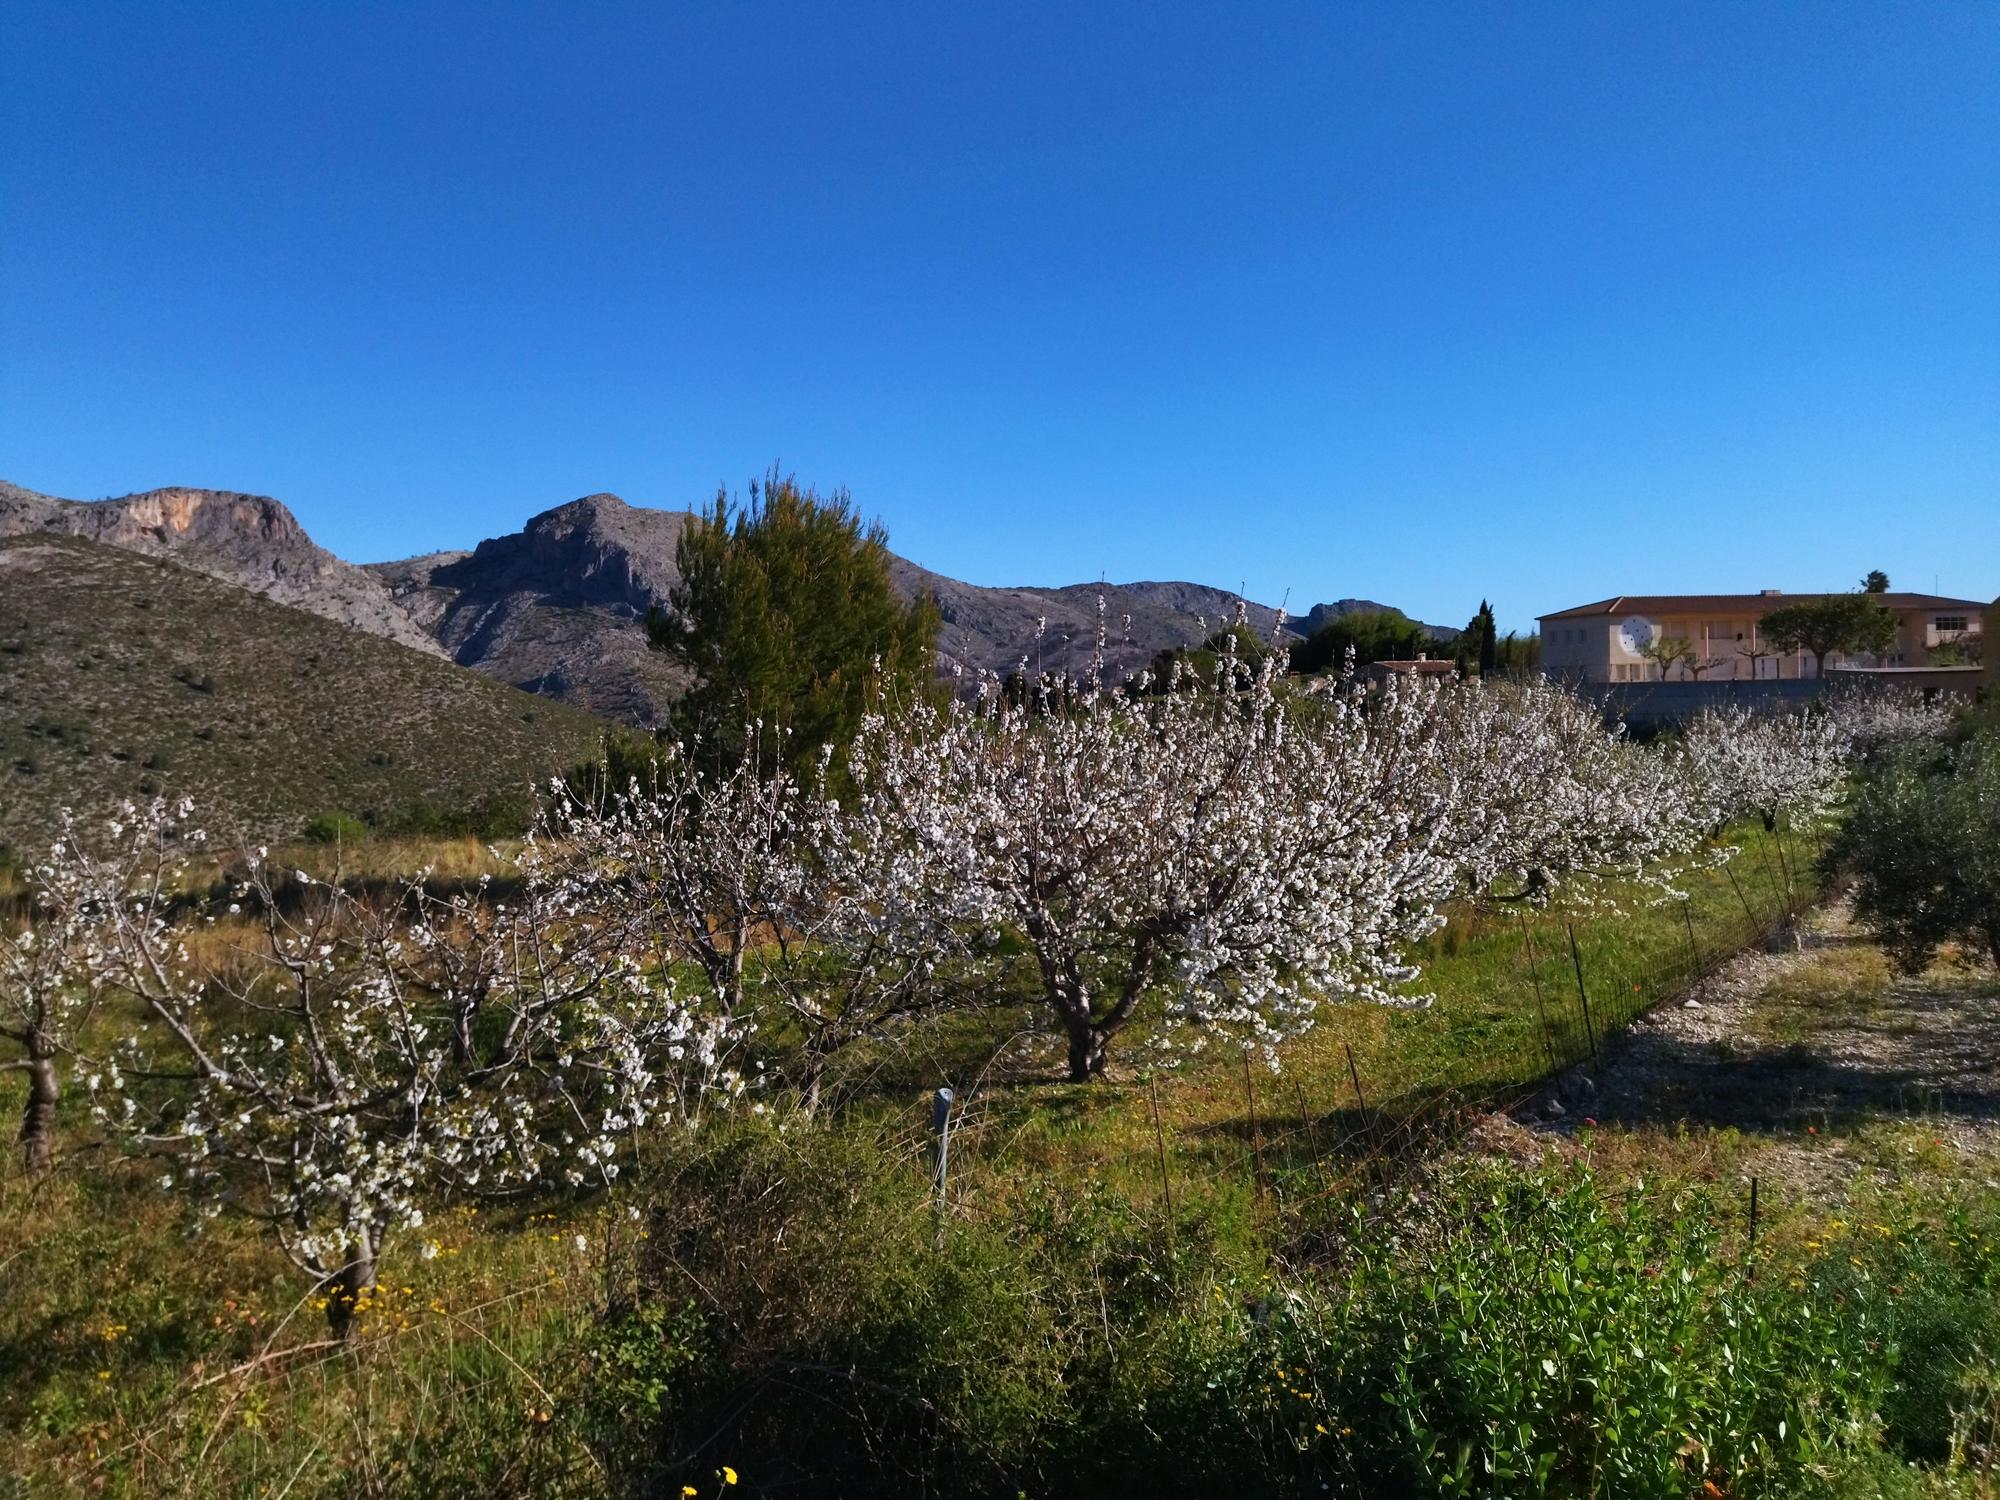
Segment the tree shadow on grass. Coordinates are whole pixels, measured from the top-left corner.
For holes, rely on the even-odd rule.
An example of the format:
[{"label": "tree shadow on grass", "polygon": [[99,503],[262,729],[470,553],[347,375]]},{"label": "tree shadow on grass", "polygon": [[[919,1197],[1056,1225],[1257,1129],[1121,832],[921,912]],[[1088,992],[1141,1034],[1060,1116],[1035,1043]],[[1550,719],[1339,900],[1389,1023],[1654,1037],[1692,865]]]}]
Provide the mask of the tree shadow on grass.
[{"label": "tree shadow on grass", "polygon": [[1815,1014],[1808,1005],[1777,1017],[1801,1022],[1797,1035],[1757,1039],[1738,1036],[1707,1043],[1655,1032],[1635,1035],[1614,1062],[1596,1112],[1600,1120],[1627,1125],[1679,1123],[1762,1132],[1795,1130],[1809,1123],[1853,1122],[1879,1115],[1944,1114],[1975,1121],[2000,1120],[2000,991],[1979,975],[1933,977],[1895,984],[1881,1003],[1856,1012]]}]

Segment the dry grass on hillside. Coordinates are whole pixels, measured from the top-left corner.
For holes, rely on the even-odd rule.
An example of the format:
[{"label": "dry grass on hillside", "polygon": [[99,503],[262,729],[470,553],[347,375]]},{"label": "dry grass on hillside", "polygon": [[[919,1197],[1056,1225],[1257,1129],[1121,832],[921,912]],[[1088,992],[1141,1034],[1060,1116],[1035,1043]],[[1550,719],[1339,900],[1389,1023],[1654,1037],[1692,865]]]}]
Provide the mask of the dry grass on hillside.
[{"label": "dry grass on hillside", "polygon": [[36,536],[0,541],[0,842],[26,852],[44,843],[59,807],[102,813],[124,799],[160,794],[194,797],[212,831],[272,840],[298,836],[306,819],[335,811],[392,823],[413,816],[459,816],[525,803],[528,784],[591,756],[602,726],[592,716],[497,683],[447,662],[274,602],[175,565],[74,539]]}]

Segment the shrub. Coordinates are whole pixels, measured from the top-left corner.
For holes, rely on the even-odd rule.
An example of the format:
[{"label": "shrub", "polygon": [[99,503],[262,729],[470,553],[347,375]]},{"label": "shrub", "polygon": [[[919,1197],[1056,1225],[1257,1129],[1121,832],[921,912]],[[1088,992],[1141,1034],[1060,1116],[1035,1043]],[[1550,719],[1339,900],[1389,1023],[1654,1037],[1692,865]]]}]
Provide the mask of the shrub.
[{"label": "shrub", "polygon": [[527,787],[487,792],[470,804],[457,806],[427,802],[413,803],[396,812],[373,820],[379,832],[396,837],[425,838],[471,837],[485,839],[515,838],[525,833],[533,817],[533,794]]},{"label": "shrub", "polygon": [[1893,1459],[1938,1457],[1962,1424],[1995,1344],[1991,1258],[1964,1229],[1846,1237],[1793,1265],[1776,1254],[1752,1268],[1733,1254],[1736,1208],[1693,1190],[1610,1192],[1584,1167],[1456,1166],[1404,1196],[1342,1211],[1329,1260],[1274,1278],[1228,1198],[1183,1207],[1173,1226],[1101,1182],[1078,1194],[1030,1184],[1002,1215],[937,1231],[914,1163],[883,1169],[886,1142],[870,1134],[757,1126],[674,1172],[675,1206],[656,1217],[656,1256],[642,1311],[617,1312],[605,1378],[645,1388],[632,1413],[646,1438],[599,1411],[624,1450],[660,1454],[652,1493],[702,1478],[700,1454],[721,1452],[774,1489],[809,1480],[829,1494],[1123,1495],[1203,1492],[1271,1495],[1656,1497],[1788,1495],[1830,1473],[1871,1474]]},{"label": "shrub", "polygon": [[318,815],[308,820],[303,829],[303,837],[310,842],[320,844],[353,844],[364,840],[371,834],[368,825],[352,815],[341,812],[331,812]]},{"label": "shrub", "polygon": [[1131,1417],[1178,1367],[1151,1357],[1201,1320],[1241,1218],[1227,1211],[1181,1224],[1174,1274],[1161,1259],[1164,1227],[1157,1216],[1105,1187],[1074,1194],[1030,1186],[1008,1212],[973,1223],[933,1214],[924,1171],[885,1132],[802,1128],[794,1119],[779,1127],[746,1123],[671,1172],[675,1199],[655,1216],[647,1300],[674,1309],[693,1299],[706,1326],[706,1357],[678,1368],[676,1393],[659,1407],[653,1494],[704,1481],[706,1454],[722,1453],[775,1492],[794,1482],[818,1493],[860,1495],[1122,1492],[1121,1472],[1140,1453],[1166,1457],[1136,1431]]},{"label": "shrub", "polygon": [[1299,1441],[1330,1485],[1352,1488],[1364,1463],[1379,1481],[1422,1494],[1684,1496],[1711,1480],[1730,1493],[1786,1472],[1807,1456],[1864,1438],[1884,1363],[1868,1346],[1879,1339],[1879,1316],[1866,1299],[1855,1299],[1837,1317],[1786,1290],[1774,1293],[1720,1253],[1720,1215],[1702,1196],[1670,1194],[1610,1201],[1585,1169],[1540,1174],[1479,1170],[1458,1181],[1390,1235],[1363,1229],[1347,1301],[1278,1321],[1278,1356],[1327,1411],[1325,1436],[1295,1418]]},{"label": "shrub", "polygon": [[1969,737],[1942,759],[1912,751],[1886,759],[1865,780],[1845,826],[1825,857],[1830,870],[1854,875],[1854,908],[1906,973],[1922,972],[1944,942],[1962,938],[1984,945],[2000,963],[2000,733],[1985,731]]}]

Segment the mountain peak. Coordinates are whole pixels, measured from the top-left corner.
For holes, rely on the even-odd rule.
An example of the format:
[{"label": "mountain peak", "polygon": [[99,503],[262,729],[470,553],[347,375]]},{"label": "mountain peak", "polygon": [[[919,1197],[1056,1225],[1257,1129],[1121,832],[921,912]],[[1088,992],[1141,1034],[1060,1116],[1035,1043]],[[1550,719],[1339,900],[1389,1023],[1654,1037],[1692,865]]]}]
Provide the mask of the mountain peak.
[{"label": "mountain peak", "polygon": [[437,655],[438,645],[394,603],[383,582],[315,545],[289,508],[271,497],[174,485],[96,502],[62,499],[7,484],[0,486],[0,536],[50,532],[101,542],[179,563],[326,617]]},{"label": "mountain peak", "polygon": [[641,510],[612,492],[595,492],[547,509],[531,517],[523,527],[524,533],[554,525],[569,526],[580,522],[586,524],[616,524]]}]

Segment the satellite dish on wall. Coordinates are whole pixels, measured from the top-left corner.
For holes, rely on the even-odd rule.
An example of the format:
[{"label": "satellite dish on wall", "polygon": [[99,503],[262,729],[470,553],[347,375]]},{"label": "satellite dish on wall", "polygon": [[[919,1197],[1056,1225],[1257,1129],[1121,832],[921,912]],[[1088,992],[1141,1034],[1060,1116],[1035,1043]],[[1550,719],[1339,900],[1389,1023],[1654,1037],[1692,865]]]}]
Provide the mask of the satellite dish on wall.
[{"label": "satellite dish on wall", "polygon": [[1626,619],[1619,627],[1619,640],[1625,652],[1633,656],[1641,656],[1658,637],[1659,631],[1653,623],[1643,617],[1635,616]]}]

